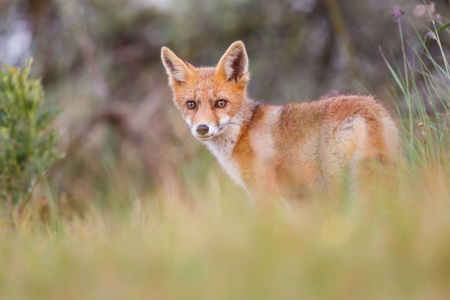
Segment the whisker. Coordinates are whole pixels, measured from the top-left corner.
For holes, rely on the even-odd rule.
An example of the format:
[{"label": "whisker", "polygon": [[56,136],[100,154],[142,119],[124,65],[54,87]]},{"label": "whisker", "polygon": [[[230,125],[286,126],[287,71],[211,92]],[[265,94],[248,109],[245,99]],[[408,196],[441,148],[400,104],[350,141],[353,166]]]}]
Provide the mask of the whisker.
[{"label": "whisker", "polygon": [[240,124],[232,122],[226,122],[228,123],[220,124],[218,125],[220,126],[233,125],[240,126]]},{"label": "whisker", "polygon": [[223,130],[225,127],[226,126],[230,125],[234,125],[239,127],[242,126],[241,124],[230,121],[229,121],[225,123],[218,123],[217,127],[218,127],[219,130]]}]

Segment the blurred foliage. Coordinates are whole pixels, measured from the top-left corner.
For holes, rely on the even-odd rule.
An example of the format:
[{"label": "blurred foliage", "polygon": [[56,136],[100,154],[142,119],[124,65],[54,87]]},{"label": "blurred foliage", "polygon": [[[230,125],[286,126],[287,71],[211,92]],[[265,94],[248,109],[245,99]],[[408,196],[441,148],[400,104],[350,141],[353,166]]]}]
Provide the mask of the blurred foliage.
[{"label": "blurred foliage", "polygon": [[[34,191],[59,201],[59,214],[52,214],[52,223],[46,217],[48,203],[44,201],[24,212],[19,230],[11,230],[10,220],[0,215],[0,299],[40,298],[45,299],[139,299],[143,298],[174,299],[450,299],[450,189],[449,65],[448,61],[449,27],[436,31],[449,21],[448,0],[435,1],[435,7],[425,7],[421,0],[364,0],[360,1],[316,0],[190,0],[89,0],[0,0],[0,60],[19,66],[31,53],[36,59],[33,71],[42,78],[48,101],[63,108],[56,121],[61,130],[59,146],[67,155],[51,169],[51,189]],[[194,65],[214,65],[231,42],[239,39],[245,42],[250,58],[250,96],[272,103],[279,103],[317,98],[329,92],[369,92],[398,107],[407,161],[399,161],[395,190],[381,186],[370,190],[370,201],[357,201],[347,195],[298,203],[287,208],[278,202],[262,212],[253,209],[241,188],[231,182],[212,157],[188,132],[171,101],[171,96],[160,60],[160,47],[165,44]],[[19,77],[28,72],[3,67],[5,73]],[[42,92],[24,89],[42,101]],[[38,81],[28,80],[28,87],[38,87]],[[396,18],[392,18],[392,9],[397,3]]]},{"label": "blurred foliage", "polygon": [[[414,14],[414,8],[423,1],[398,0],[356,1],[330,0],[241,0],[108,0],[31,0],[11,1],[3,0],[0,9],[0,60],[20,66],[29,55],[35,58],[34,73],[42,79],[49,103],[64,108],[56,121],[62,132],[59,147],[68,156],[53,168],[51,183],[57,199],[64,199],[81,207],[97,204],[125,203],[151,195],[159,195],[158,188],[163,190],[164,198],[179,198],[182,194],[188,202],[207,201],[208,197],[194,191],[218,166],[204,148],[190,135],[171,101],[172,97],[160,59],[160,46],[168,46],[185,59],[197,66],[215,65],[230,43],[236,40],[243,40],[249,53],[251,78],[248,89],[250,97],[276,104],[314,99],[326,94],[347,93],[371,93],[382,99],[390,108],[398,106],[401,112],[408,110],[407,102],[391,77],[381,54],[380,47],[390,63],[397,64],[403,73],[403,56],[414,61],[415,51],[422,51],[421,40],[433,25],[426,16],[421,19]],[[403,50],[399,45],[398,25],[392,16],[394,4],[404,8],[403,33],[407,47]],[[435,0],[435,14],[440,14],[442,23],[449,12],[448,0]],[[432,42],[429,47],[433,57],[440,55],[440,49]],[[450,40],[446,37],[442,39],[442,47],[447,51]],[[232,185],[226,176],[221,179]]]},{"label": "blurred foliage", "polygon": [[[67,76],[73,76],[87,68],[90,61],[86,52],[86,37],[94,40],[96,56],[108,78],[108,82],[116,92],[112,97],[118,100],[124,100],[122,90],[134,83],[134,78],[140,73],[149,69],[160,74],[159,50],[162,45],[170,46],[185,59],[197,65],[216,64],[222,53],[233,40],[241,39],[246,43],[250,57],[250,69],[254,79],[250,84],[251,96],[276,103],[317,98],[330,90],[337,89],[343,92],[363,92],[367,90],[383,95],[380,85],[386,83],[386,72],[379,50],[379,46],[388,51],[393,50],[400,56],[396,24],[392,19],[391,12],[394,4],[404,4],[411,18],[414,5],[422,2],[383,0],[354,2],[331,0],[324,1],[310,0],[257,1],[249,0],[238,1],[200,0],[184,1],[116,0],[108,1],[96,0],[81,2],[73,0],[32,0],[6,6],[12,15],[25,16],[32,35],[32,51],[40,65],[39,71],[47,85],[65,81]],[[437,7],[442,15],[448,12],[448,2],[441,0],[442,4]],[[142,90],[143,86],[134,84],[134,90]],[[132,94],[127,97],[127,101],[137,98]],[[412,44],[419,41],[410,36]]]},{"label": "blurred foliage", "polygon": [[0,187],[2,200],[6,201],[11,205],[25,206],[31,196],[32,189],[36,183],[52,165],[59,154],[56,148],[58,133],[56,129],[52,130],[51,126],[57,114],[56,110],[52,108],[44,108],[43,103],[44,95],[40,80],[29,78],[32,60],[30,59],[23,70],[3,65],[0,70]]},{"label": "blurred foliage", "polygon": [[[164,202],[137,201],[126,209],[118,209],[112,214],[107,214],[102,210],[95,210],[85,217],[63,222],[60,229],[53,230],[31,223],[14,232],[0,232],[0,299],[84,299],[304,299],[450,299],[450,176],[426,168],[416,172],[406,171],[405,177],[391,194],[387,195],[381,189],[372,201],[356,201],[338,197],[316,201],[307,201],[292,209],[289,215],[281,202],[266,211],[254,212],[235,196],[233,187],[220,181],[219,173],[212,174],[199,189],[204,194],[211,190],[211,197],[194,211],[184,205]],[[0,228],[4,228],[4,221],[0,216]]]}]

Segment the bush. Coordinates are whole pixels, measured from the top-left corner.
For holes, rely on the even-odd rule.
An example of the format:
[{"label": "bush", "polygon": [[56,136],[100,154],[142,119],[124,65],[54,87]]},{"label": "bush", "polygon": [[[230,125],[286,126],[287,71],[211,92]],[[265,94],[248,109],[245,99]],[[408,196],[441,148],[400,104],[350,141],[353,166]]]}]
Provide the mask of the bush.
[{"label": "bush", "polygon": [[32,61],[31,58],[23,70],[4,65],[0,66],[0,183],[1,201],[8,204],[10,208],[26,206],[30,199],[35,186],[58,157],[59,153],[55,145],[59,135],[56,129],[51,129],[51,124],[58,112],[56,109],[43,107],[44,94],[40,80],[29,78]]}]

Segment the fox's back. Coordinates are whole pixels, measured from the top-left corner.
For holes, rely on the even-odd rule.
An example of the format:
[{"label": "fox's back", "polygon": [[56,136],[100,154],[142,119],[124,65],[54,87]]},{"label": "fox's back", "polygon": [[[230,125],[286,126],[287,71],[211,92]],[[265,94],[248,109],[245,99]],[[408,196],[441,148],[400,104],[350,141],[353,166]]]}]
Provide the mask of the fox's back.
[{"label": "fox's back", "polygon": [[256,187],[261,185],[268,186],[278,191],[288,193],[287,198],[300,196],[311,191],[328,189],[332,183],[334,177],[354,162],[373,157],[388,162],[394,159],[397,141],[397,131],[393,122],[385,109],[371,97],[359,96],[341,96],[309,102],[296,103],[279,106],[261,105],[255,110],[255,114],[247,128],[242,134],[232,153],[242,171],[242,178],[246,185]]}]

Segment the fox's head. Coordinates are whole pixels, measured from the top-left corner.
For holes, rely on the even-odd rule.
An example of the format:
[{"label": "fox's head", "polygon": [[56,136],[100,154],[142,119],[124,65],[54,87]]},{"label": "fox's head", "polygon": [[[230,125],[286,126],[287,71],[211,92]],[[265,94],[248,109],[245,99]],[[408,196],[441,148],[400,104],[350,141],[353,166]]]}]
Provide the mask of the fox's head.
[{"label": "fox's head", "polygon": [[197,68],[180,58],[172,51],[166,47],[162,48],[161,53],[162,61],[165,67],[174,96],[175,103],[189,127],[193,136],[202,141],[206,141],[214,138],[225,132],[228,126],[233,123],[233,119],[246,97],[246,85],[249,80],[248,67],[248,58],[244,44],[240,41],[235,41],[228,49],[222,57],[216,67],[205,67]]}]

